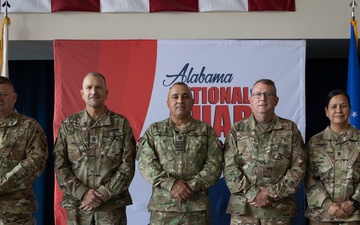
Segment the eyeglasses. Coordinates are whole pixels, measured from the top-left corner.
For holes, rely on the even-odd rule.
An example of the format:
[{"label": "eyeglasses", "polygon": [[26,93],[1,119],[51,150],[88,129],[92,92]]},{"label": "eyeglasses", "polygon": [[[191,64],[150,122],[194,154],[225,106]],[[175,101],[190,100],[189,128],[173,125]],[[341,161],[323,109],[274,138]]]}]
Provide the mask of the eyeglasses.
[{"label": "eyeglasses", "polygon": [[274,93],[270,92],[262,92],[264,93],[260,92],[255,92],[251,95],[255,98],[258,99],[260,99],[264,94],[265,98],[269,99],[273,97],[277,97],[276,96]]}]

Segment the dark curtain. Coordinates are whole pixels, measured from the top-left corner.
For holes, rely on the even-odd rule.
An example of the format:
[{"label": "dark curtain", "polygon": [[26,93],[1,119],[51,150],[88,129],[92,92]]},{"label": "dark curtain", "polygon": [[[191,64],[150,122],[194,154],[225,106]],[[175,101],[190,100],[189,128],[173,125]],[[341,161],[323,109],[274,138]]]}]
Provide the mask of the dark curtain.
[{"label": "dark curtain", "polygon": [[9,77],[13,82],[17,95],[17,100],[15,107],[19,113],[24,114],[37,120],[46,134],[49,147],[49,155],[46,166],[42,174],[33,185],[34,187],[39,209],[36,215],[37,225],[50,225],[54,224],[53,202],[54,178],[54,170],[52,153],[53,147],[53,125],[54,91],[54,64],[53,60],[43,60],[41,61],[35,60],[29,61],[9,61]]},{"label": "dark curtain", "polygon": [[328,93],[333,90],[337,89],[341,89],[346,90],[347,86],[347,72],[348,62],[347,58],[343,59],[334,59],[307,59],[306,62],[306,138],[306,142],[314,135],[319,132],[325,129],[326,126],[329,125],[329,121],[325,114],[325,100]]},{"label": "dark curtain", "polygon": [[[52,60],[38,61],[9,61],[10,78],[13,82],[18,95],[18,100],[16,104],[16,108],[19,112],[34,118],[40,123],[47,137],[49,146],[49,156],[45,170],[39,179],[35,182],[34,186],[37,198],[39,209],[36,215],[37,225],[50,225],[54,224],[53,213],[53,199],[54,175],[52,151],[53,147],[53,132],[52,128],[53,120],[54,92],[54,63]],[[326,96],[332,89],[346,89],[347,73],[347,59],[339,58],[341,59],[306,59],[306,136],[304,141],[307,142],[311,136],[323,130],[329,123],[324,111],[324,104]],[[229,192],[222,178],[217,184],[210,189],[210,199],[213,207],[211,211],[211,220],[213,225],[224,225],[229,224],[230,216],[225,213],[229,196]],[[306,206],[305,194],[303,184],[296,195],[297,204],[299,215],[291,221],[293,225],[299,225],[308,224],[308,222],[304,217],[304,213]],[[281,99],[287,96],[280,96],[280,103]]]}]

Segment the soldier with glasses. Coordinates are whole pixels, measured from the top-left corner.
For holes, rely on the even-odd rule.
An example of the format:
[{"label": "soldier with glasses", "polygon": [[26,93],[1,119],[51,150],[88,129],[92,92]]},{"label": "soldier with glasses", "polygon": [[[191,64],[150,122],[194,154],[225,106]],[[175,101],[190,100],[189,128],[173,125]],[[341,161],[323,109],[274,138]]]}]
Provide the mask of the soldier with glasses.
[{"label": "soldier with glasses", "polygon": [[306,164],[306,154],[302,137],[295,123],[287,119],[279,117],[274,112],[279,100],[274,82],[268,79],[262,79],[255,82],[253,86],[250,102],[253,111],[251,116],[234,124],[231,128],[225,140],[225,156],[224,178],[231,194],[227,212],[231,214],[231,225],[248,224],[264,224],[268,225],[277,224],[291,224],[291,217],[296,214],[295,198],[295,194],[303,179],[305,174]]}]

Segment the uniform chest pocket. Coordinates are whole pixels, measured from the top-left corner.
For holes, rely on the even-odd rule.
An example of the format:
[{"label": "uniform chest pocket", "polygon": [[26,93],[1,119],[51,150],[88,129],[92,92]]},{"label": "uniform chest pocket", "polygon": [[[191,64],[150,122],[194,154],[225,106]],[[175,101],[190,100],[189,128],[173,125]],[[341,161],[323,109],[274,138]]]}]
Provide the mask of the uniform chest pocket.
[{"label": "uniform chest pocket", "polygon": [[244,136],[238,136],[237,139],[237,150],[238,156],[241,162],[244,164],[247,162],[251,161],[256,158],[255,154],[257,151],[254,144],[254,140],[251,139],[251,138]]},{"label": "uniform chest pocket", "polygon": [[351,176],[354,180],[355,183],[359,183],[360,181],[360,142],[348,142],[348,144],[346,145],[341,146],[340,149],[342,149],[340,153],[342,154],[345,161],[346,161],[347,169],[351,175]]},{"label": "uniform chest pocket", "polygon": [[311,162],[312,160],[313,168],[314,172],[320,176],[321,177],[328,177],[329,174],[333,172],[333,169],[334,165],[332,160],[331,160],[329,155],[328,152],[333,152],[333,150],[332,148],[328,148],[324,146],[325,147],[317,148],[320,150],[316,153],[318,154],[314,154],[310,157],[312,157]]},{"label": "uniform chest pocket", "polygon": [[18,158],[21,160],[25,157],[26,151],[25,153],[24,149],[27,143],[23,142],[26,139],[22,140],[19,138],[23,136],[23,135],[25,131],[24,129],[10,130],[12,129],[1,129],[0,132],[0,157],[3,158],[9,158],[9,157],[15,160]]},{"label": "uniform chest pocket", "polygon": [[106,156],[107,158],[116,163],[120,162],[121,160],[121,156],[123,152],[124,148],[124,133],[119,130],[111,130],[108,134],[108,135],[103,137],[104,139],[104,147],[99,147],[104,149],[102,154]]},{"label": "uniform chest pocket", "polygon": [[188,139],[186,142],[188,147],[185,155],[188,161],[194,163],[194,164],[199,163],[201,164],[202,163],[206,160],[207,156],[207,136],[205,135],[190,135],[187,137]]},{"label": "uniform chest pocket", "polygon": [[174,153],[175,149],[174,139],[172,135],[166,136],[162,135],[162,136],[155,137],[154,139],[159,141],[155,141],[155,148],[157,152],[159,160],[161,165],[165,165],[173,162],[175,157]]},{"label": "uniform chest pocket", "polygon": [[270,159],[273,159],[277,161],[288,161],[290,164],[291,158],[291,152],[292,148],[291,139],[281,136],[277,136],[279,137],[276,137],[270,147]]},{"label": "uniform chest pocket", "polygon": [[68,149],[67,147],[68,152],[68,156],[70,160],[70,161],[75,162],[81,161],[86,155],[87,149],[86,150],[86,145],[83,140],[78,133],[75,133],[75,134],[68,136],[67,141]]}]

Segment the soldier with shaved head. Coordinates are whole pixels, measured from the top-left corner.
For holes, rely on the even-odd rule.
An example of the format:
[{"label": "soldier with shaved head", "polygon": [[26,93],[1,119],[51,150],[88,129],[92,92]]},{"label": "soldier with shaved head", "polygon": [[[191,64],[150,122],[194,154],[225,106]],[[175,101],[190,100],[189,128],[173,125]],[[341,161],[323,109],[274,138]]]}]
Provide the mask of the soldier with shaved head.
[{"label": "soldier with shaved head", "polygon": [[210,206],[208,196],[208,188],[217,182],[220,176],[222,169],[222,154],[221,149],[222,145],[213,128],[207,123],[192,118],[191,114],[193,103],[192,93],[189,87],[185,83],[179,82],[172,85],[168,94],[167,104],[170,111],[170,117],[164,120],[152,123],[138,143],[138,150],[139,170],[142,175],[152,186],[152,195],[148,207],[150,214],[150,225],[157,225],[184,224],[201,225],[210,225]]},{"label": "soldier with shaved head", "polygon": [[59,130],[54,150],[56,177],[60,188],[64,193],[61,205],[66,209],[67,225],[93,225],[97,224],[116,225],[127,225],[126,206],[133,203],[128,189],[134,175],[135,167],[135,141],[132,129],[127,118],[108,109],[105,104],[109,92],[106,86],[105,76],[97,72],[91,72],[84,77],[80,94],[86,105],[84,110],[68,116],[63,122]]}]

